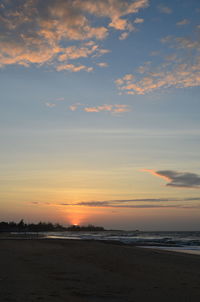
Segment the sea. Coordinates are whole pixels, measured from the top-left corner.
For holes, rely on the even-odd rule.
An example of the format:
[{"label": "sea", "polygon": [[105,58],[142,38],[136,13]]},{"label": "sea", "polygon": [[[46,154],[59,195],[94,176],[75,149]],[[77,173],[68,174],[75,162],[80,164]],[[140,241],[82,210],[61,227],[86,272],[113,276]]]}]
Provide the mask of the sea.
[{"label": "sea", "polygon": [[43,233],[43,238],[59,239],[68,240],[66,239],[81,240],[88,240],[111,241],[117,243],[122,243],[126,245],[132,245],[145,248],[161,249],[178,252],[200,255],[200,231],[155,231],[150,232],[138,231],[112,231],[90,232],[74,232],[64,231],[62,232],[49,232]]}]

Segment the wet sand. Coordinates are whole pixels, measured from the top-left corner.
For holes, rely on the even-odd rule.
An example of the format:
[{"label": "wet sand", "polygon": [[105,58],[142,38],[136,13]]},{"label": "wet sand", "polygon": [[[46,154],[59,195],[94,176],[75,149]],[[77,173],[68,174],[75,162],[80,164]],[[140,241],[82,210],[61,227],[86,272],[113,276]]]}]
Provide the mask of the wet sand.
[{"label": "wet sand", "polygon": [[200,256],[177,253],[126,246],[118,244],[91,241],[55,240],[33,240],[0,240],[0,302],[13,301],[18,302],[45,301],[88,302],[97,302],[156,301],[167,301],[186,302],[200,301]]}]

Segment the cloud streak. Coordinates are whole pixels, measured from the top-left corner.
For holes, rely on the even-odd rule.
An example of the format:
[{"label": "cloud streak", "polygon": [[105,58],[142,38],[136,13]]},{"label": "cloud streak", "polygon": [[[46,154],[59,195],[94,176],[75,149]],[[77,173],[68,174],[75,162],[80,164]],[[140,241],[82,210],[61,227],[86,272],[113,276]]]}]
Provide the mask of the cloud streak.
[{"label": "cloud streak", "polygon": [[180,172],[172,170],[160,170],[158,171],[147,169],[142,170],[150,173],[152,173],[151,174],[162,178],[169,182],[166,185],[166,186],[182,188],[191,188],[200,189],[200,175],[194,173],[186,172]]},{"label": "cloud streak", "polygon": [[[80,207],[103,208],[115,208],[124,209],[128,208],[132,209],[137,208],[144,208],[142,209],[149,208],[174,208],[191,209],[200,208],[200,204],[197,202],[200,202],[200,197],[190,197],[186,198],[182,198],[184,199],[178,198],[140,198],[126,199],[114,200],[92,201],[83,201],[72,203],[71,202],[67,203],[53,204],[49,204],[51,207],[52,205],[56,206],[61,205],[59,206]],[[43,203],[33,203],[39,205]]]},{"label": "cloud streak", "polygon": [[107,112],[113,114],[119,114],[124,113],[132,111],[131,110],[129,106],[125,104],[105,104],[97,106],[86,106],[82,104],[78,103],[80,104],[74,104],[69,107],[69,108],[71,111],[75,111],[79,109],[80,107],[84,112],[91,113],[96,113]]},{"label": "cloud streak", "polygon": [[200,206],[199,204],[190,204],[184,202],[193,201],[200,201],[200,197],[198,198],[189,198],[183,199],[171,198],[165,199],[167,198],[159,198],[151,199],[153,198],[145,199],[137,199],[117,200],[95,201],[84,202],[70,203],[63,203],[59,205],[63,206],[74,206],[102,208],[155,208],[181,208],[185,209],[192,208],[199,208]]}]

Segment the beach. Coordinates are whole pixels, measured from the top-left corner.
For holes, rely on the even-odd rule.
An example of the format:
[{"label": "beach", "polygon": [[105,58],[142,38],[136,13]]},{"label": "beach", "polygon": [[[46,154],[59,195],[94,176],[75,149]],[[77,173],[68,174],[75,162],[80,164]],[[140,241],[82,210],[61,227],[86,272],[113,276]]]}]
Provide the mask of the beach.
[{"label": "beach", "polygon": [[23,302],[42,301],[96,302],[107,301],[115,302],[136,301],[199,301],[200,297],[200,256],[164,251],[153,249],[147,249],[110,242],[85,241],[77,240],[57,240],[47,239],[39,240],[35,239],[31,240],[18,239],[14,240],[1,239],[0,244],[0,301],[4,302],[9,301]]}]

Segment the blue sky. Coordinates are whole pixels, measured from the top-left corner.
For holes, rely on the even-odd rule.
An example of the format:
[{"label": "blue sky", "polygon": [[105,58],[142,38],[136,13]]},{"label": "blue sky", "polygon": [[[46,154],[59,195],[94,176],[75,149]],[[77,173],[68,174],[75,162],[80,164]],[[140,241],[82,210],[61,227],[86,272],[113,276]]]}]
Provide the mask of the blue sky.
[{"label": "blue sky", "polygon": [[[64,224],[75,223],[97,223],[110,227],[153,229],[169,229],[169,221],[171,229],[199,229],[200,183],[199,159],[200,143],[199,99],[200,91],[200,6],[197,0],[187,1],[150,1],[146,0],[126,1],[111,0],[95,1],[87,0],[67,1],[61,0],[49,1],[18,1],[2,0],[0,7],[0,83],[1,93],[0,134],[1,148],[0,166],[1,191],[0,198],[1,220],[17,220],[23,218],[29,221],[47,220],[58,221]],[[116,204],[115,200],[122,200]]]}]

